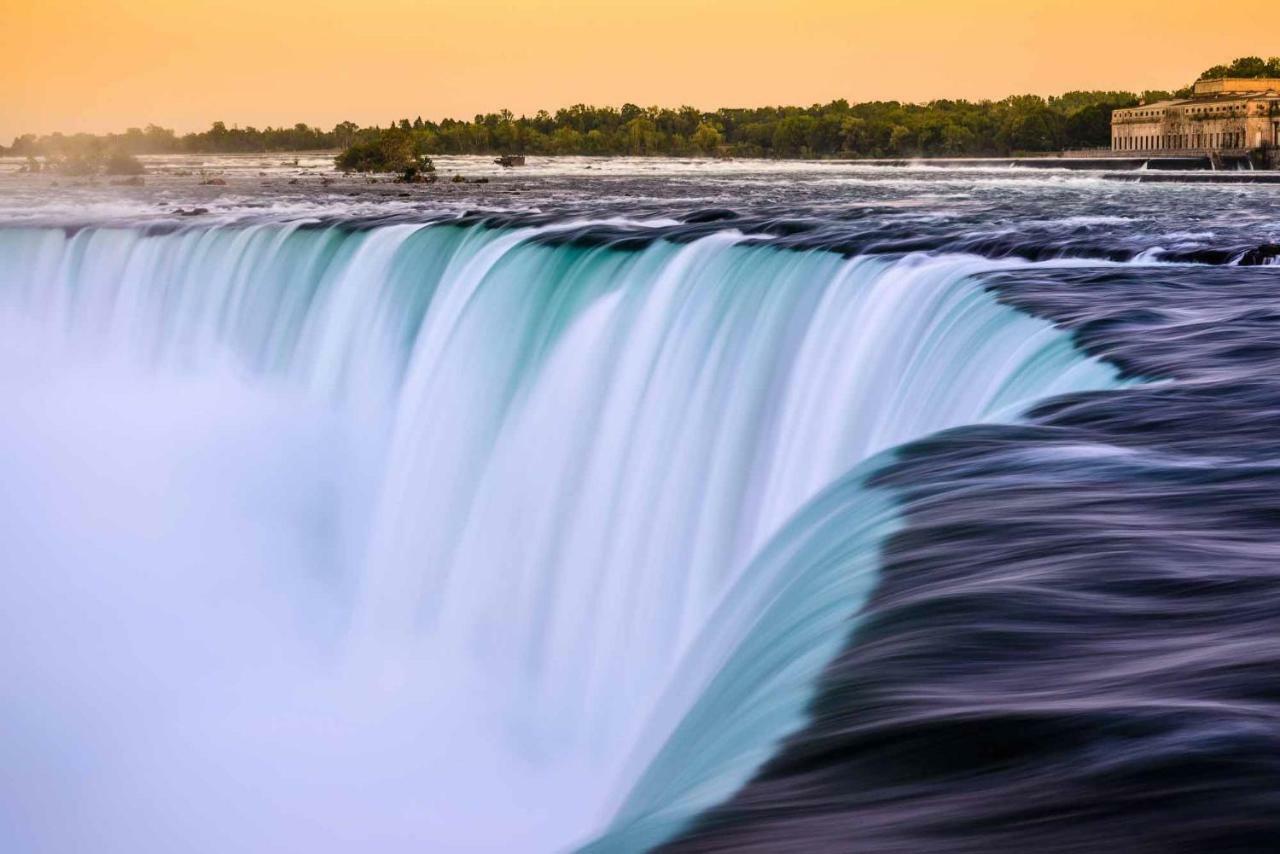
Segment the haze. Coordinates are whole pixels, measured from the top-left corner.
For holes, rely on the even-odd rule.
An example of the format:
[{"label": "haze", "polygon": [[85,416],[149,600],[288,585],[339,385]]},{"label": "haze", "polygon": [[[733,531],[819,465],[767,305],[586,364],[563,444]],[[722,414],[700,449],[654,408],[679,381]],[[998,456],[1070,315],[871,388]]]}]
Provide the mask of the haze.
[{"label": "haze", "polygon": [[276,0],[190,0],[178,4],[162,0],[0,0],[0,96],[0,141],[24,132],[101,132],[154,123],[184,131],[206,128],[214,119],[241,125],[381,123],[404,116],[463,117],[504,108],[523,113],[580,103],[714,107],[872,99],[998,98],[1023,91],[1045,94],[1088,88],[1167,88],[1187,83],[1199,70],[1238,55],[1276,53],[1265,29],[1246,27],[1227,16],[1205,16],[1188,0],[1138,0],[1123,5],[1092,0],[1050,0],[1038,3],[851,0],[770,3],[765,0],[626,0],[604,3],[585,0],[474,0],[446,3],[429,0]]}]

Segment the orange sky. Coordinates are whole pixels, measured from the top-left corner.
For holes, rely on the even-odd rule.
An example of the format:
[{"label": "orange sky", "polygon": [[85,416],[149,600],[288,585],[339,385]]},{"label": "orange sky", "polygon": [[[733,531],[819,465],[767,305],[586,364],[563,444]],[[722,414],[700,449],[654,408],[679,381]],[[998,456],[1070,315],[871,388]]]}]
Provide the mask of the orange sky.
[{"label": "orange sky", "polygon": [[1181,0],[790,0],[452,0],[0,0],[0,141],[22,132],[119,130],[152,122],[183,131],[204,128],[214,119],[242,125],[309,123],[330,126],[340,120],[383,123],[402,116],[463,117],[506,107],[518,113],[579,103],[727,106],[885,98],[998,97],[1017,92],[1056,93],[1075,88],[1165,88],[1189,82],[1201,69],[1239,55],[1280,53],[1269,28],[1247,25],[1248,15],[1204,15],[1204,4]]}]

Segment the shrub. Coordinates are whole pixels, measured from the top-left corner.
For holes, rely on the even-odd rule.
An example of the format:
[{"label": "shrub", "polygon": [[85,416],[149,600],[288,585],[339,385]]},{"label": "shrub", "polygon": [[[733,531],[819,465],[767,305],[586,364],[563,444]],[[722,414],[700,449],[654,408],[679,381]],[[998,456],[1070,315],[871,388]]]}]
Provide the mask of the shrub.
[{"label": "shrub", "polygon": [[426,175],[436,170],[430,158],[417,152],[414,136],[409,132],[396,128],[390,128],[384,131],[379,131],[353,143],[335,158],[337,168],[344,171],[396,173],[401,181],[412,182],[422,181]]},{"label": "shrub", "polygon": [[90,154],[79,153],[69,155],[63,158],[54,160],[47,164],[46,169],[51,169],[64,175],[77,177],[98,175],[100,167],[99,158]]},{"label": "shrub", "polygon": [[115,176],[134,176],[144,174],[146,169],[139,159],[133,155],[126,152],[117,151],[108,158],[105,164],[105,174]]}]

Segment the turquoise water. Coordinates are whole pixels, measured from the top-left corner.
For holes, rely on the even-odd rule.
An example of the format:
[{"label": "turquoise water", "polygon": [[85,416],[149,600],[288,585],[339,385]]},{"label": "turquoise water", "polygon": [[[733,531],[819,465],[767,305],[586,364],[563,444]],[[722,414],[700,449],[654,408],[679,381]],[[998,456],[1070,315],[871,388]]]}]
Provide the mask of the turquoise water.
[{"label": "turquoise water", "polygon": [[12,594],[0,609],[0,675],[12,686],[0,712],[10,736],[0,752],[27,791],[78,792],[84,818],[74,823],[3,783],[22,820],[0,834],[7,847],[60,850],[92,838],[96,850],[267,850],[317,848],[556,850],[591,842],[598,850],[632,850],[661,840],[734,791],[804,719],[815,679],[846,639],[875,580],[879,542],[897,524],[890,498],[863,486],[876,454],[949,426],[1014,418],[1035,399],[1117,384],[1113,369],[1078,354],[1064,333],[995,302],[972,276],[1018,265],[963,256],[871,258],[745,245],[734,231],[636,250],[534,242],[572,224],[522,229],[401,225],[358,230],[281,225],[206,227],[155,233],[126,228],[0,229],[0,326],[7,358],[0,383],[20,414],[0,429],[1,534],[13,547],[3,569]]}]

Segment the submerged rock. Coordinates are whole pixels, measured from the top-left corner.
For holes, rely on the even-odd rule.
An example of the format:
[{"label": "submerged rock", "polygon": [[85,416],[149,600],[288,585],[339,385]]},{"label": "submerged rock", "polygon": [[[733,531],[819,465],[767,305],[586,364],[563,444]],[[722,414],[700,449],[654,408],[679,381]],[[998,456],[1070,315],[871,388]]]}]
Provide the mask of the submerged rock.
[{"label": "submerged rock", "polygon": [[1280,256],[1280,244],[1264,243],[1244,253],[1239,262],[1240,266],[1259,266],[1271,264]]}]

